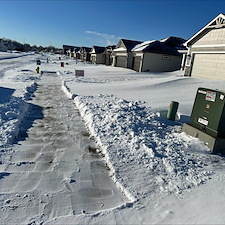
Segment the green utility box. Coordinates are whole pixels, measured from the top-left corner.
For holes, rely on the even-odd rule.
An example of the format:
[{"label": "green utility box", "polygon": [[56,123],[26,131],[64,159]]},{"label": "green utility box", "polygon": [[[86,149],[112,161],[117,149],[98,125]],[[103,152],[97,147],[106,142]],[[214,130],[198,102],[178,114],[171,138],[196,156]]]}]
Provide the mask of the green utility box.
[{"label": "green utility box", "polygon": [[225,153],[225,92],[221,91],[204,88],[198,88],[190,120],[192,121],[188,124],[184,124],[182,130],[192,136],[197,137],[203,141],[210,148],[212,153]]},{"label": "green utility box", "polygon": [[202,131],[214,137],[224,137],[225,139],[225,92],[203,88],[198,88],[191,116],[191,125]]}]

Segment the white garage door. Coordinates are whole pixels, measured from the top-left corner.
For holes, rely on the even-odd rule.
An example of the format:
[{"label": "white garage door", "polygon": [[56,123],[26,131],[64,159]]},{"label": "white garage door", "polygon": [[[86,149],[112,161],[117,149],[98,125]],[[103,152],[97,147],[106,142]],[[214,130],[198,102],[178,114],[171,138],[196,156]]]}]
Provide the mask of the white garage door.
[{"label": "white garage door", "polygon": [[194,57],[193,65],[191,75],[193,77],[198,77],[214,79],[221,79],[225,80],[225,54],[195,54]]}]

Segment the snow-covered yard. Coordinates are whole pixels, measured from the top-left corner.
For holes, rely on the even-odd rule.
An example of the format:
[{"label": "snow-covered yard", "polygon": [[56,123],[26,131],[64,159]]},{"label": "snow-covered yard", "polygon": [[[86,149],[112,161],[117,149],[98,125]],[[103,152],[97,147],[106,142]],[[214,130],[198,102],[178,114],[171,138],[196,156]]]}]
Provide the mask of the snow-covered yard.
[{"label": "snow-covered yard", "polygon": [[[202,87],[224,90],[224,81],[198,79],[183,76],[183,70],[169,73],[138,73],[128,69],[87,64],[64,58],[65,67],[61,67],[59,57],[55,55],[46,55],[26,54],[18,58],[8,57],[0,54],[0,88],[1,126],[0,185],[1,195],[0,200],[2,223],[8,224],[152,224],[225,224],[225,218],[223,211],[225,203],[225,190],[223,190],[225,179],[223,172],[225,164],[224,157],[217,155],[211,155],[207,147],[200,141],[181,132],[182,124],[189,120],[197,88]],[[18,142],[18,136],[23,123],[30,108],[31,100],[41,82],[52,83],[51,78],[44,80],[42,75],[35,72],[37,58],[42,60],[40,70],[57,72],[57,79],[61,79],[61,87],[65,94],[70,100],[71,105],[77,108],[97,148],[110,170],[110,175],[117,187],[123,194],[127,202],[116,206],[112,204],[106,208],[93,213],[87,213],[86,209],[79,209],[81,213],[74,213],[69,204],[68,195],[59,187],[50,192],[49,185],[53,187],[52,178],[47,183],[47,171],[40,176],[38,185],[26,192],[26,189],[32,181],[34,173],[21,170],[22,166],[27,166],[25,159],[13,160],[23,151],[29,152],[29,148],[25,149],[25,140]],[[60,172],[53,170],[57,180],[63,173],[67,174],[62,180],[65,184],[65,177],[74,181],[78,180],[79,170],[76,163],[69,163],[65,172],[62,165]],[[173,122],[166,119],[165,114],[172,100],[179,101],[178,120]],[[26,175],[26,186],[20,182],[12,186],[14,178]],[[68,113],[61,123],[71,124],[73,115]],[[76,138],[72,134],[63,135],[62,139],[66,138],[67,142],[73,142]],[[75,78],[75,69],[84,70],[84,77]],[[54,165],[61,165],[62,157],[58,154],[54,161]],[[84,158],[77,157],[75,162],[81,165]],[[35,160],[28,167],[36,166],[40,161]],[[37,121],[29,125],[32,130]],[[56,100],[54,105],[58,105],[60,100]],[[60,209],[60,204],[64,197],[63,205]],[[61,199],[59,204],[53,199]],[[45,95],[52,94],[46,90]],[[32,205],[34,209],[26,210]],[[47,63],[47,56],[51,60]],[[66,104],[61,104],[62,109]]]}]

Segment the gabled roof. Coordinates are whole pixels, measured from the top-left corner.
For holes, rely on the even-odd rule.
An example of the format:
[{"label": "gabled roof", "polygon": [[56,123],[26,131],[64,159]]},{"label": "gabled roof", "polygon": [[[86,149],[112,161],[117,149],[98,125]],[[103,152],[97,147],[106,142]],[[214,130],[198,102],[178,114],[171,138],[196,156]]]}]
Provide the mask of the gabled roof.
[{"label": "gabled roof", "polygon": [[127,49],[123,47],[119,47],[121,48],[116,48],[112,51],[115,52],[122,52],[127,51]]},{"label": "gabled roof", "polygon": [[80,47],[76,46],[73,48],[73,50],[76,54],[80,49]]},{"label": "gabled roof", "polygon": [[168,37],[170,38],[166,38],[159,41],[155,40],[146,41],[141,43],[141,44],[136,45],[132,50],[132,51],[137,52],[147,52],[165,54],[176,55],[180,55],[180,54],[178,50],[185,49],[187,48],[183,46],[183,44],[185,41],[184,39],[176,37]]},{"label": "gabled roof", "polygon": [[186,46],[190,46],[211,30],[214,29],[225,27],[225,14],[221,13],[217,16],[206,25],[200,30],[189,39],[185,44]]},{"label": "gabled roof", "polygon": [[178,50],[186,50],[186,46],[185,48],[184,44],[187,40],[184,39],[179,37],[170,36],[170,37],[163,39],[160,40],[160,42],[162,42],[166,44],[166,45],[177,49]]},{"label": "gabled roof", "polygon": [[117,43],[116,49],[119,48],[124,47],[127,51],[131,51],[135,46],[143,42],[141,41],[131,40],[125,39],[121,39],[118,44]]},{"label": "gabled roof", "polygon": [[176,55],[180,55],[180,54],[177,50],[176,48],[169,46],[162,42],[158,41],[154,41],[150,43],[143,49],[138,51],[147,52],[162,54]]},{"label": "gabled roof", "polygon": [[63,45],[63,48],[68,49],[73,49],[77,47],[75,46],[67,45]]},{"label": "gabled roof", "polygon": [[90,52],[92,48],[88,47],[86,47],[82,46],[81,48],[80,46],[80,51]]},{"label": "gabled roof", "polygon": [[154,42],[155,42],[155,40],[151,40],[149,41],[145,41],[140,44],[136,45],[132,50],[133,51],[142,51],[146,48],[149,46],[147,45],[149,45]]},{"label": "gabled roof", "polygon": [[94,53],[99,54],[103,53],[105,51],[105,47],[97,46],[93,46],[90,53]]},{"label": "gabled roof", "polygon": [[114,50],[116,47],[116,45],[110,45],[105,48],[108,50]]}]

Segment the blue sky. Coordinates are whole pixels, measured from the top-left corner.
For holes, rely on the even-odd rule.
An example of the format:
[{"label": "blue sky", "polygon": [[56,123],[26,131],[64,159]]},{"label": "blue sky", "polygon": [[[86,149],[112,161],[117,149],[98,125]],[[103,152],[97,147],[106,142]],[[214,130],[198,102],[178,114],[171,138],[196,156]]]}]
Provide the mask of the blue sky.
[{"label": "blue sky", "polygon": [[62,47],[63,44],[79,46],[87,46],[92,47],[93,45],[106,46],[112,44],[117,44],[120,38],[123,38],[142,41],[160,39],[170,36],[176,36],[188,39],[214,18],[220,13],[225,13],[225,0],[137,0],[139,1],[131,0],[100,0],[102,1],[94,0],[90,1],[86,0],[47,0],[43,1],[27,0],[23,1],[17,0],[0,0],[0,38],[9,38],[18,42],[46,46],[52,45],[56,47]]}]

